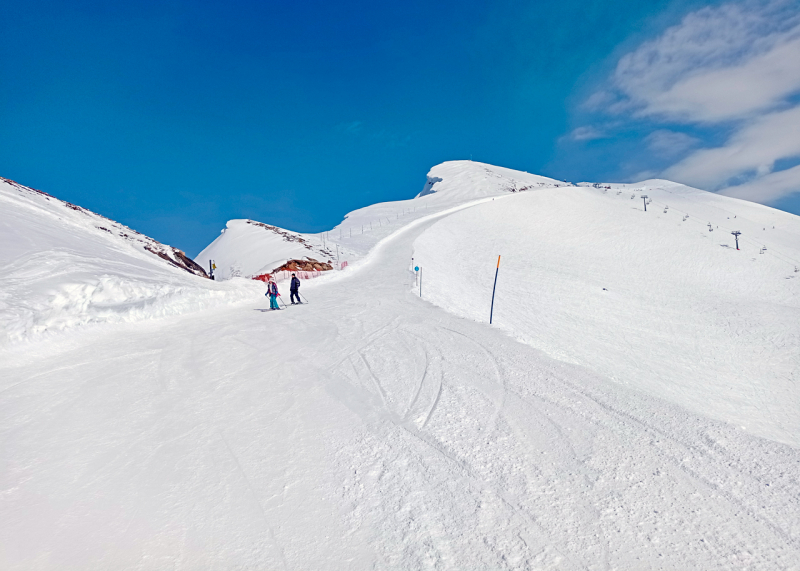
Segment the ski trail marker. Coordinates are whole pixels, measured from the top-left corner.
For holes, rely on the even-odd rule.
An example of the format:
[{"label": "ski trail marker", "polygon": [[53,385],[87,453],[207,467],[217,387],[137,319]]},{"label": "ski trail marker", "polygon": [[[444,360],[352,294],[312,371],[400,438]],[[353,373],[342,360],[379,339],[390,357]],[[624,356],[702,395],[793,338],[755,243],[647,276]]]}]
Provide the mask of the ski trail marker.
[{"label": "ski trail marker", "polygon": [[495,295],[497,280],[499,272],[499,268],[501,256],[498,254],[498,258],[494,283],[492,297],[490,313],[490,324],[492,324],[493,314],[493,307]]}]

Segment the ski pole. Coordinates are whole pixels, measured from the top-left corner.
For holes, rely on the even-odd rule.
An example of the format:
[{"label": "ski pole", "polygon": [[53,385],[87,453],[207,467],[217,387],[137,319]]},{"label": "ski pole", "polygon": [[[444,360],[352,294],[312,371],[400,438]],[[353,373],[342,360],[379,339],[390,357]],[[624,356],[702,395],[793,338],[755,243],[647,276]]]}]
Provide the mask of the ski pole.
[{"label": "ski pole", "polygon": [[285,302],[283,302],[280,296],[277,296],[278,301],[282,304],[284,308],[288,307],[286,306]]},{"label": "ski pole", "polygon": [[298,292],[298,294],[302,299],[303,301],[304,299],[304,303],[309,303],[307,299],[308,298],[304,298],[306,297],[304,296]]}]

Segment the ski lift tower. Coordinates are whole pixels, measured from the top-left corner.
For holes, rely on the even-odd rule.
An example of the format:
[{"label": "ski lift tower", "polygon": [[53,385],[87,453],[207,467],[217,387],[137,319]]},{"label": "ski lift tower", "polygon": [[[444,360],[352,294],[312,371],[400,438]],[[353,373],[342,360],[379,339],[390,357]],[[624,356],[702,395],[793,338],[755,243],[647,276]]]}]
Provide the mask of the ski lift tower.
[{"label": "ski lift tower", "polygon": [[738,238],[741,234],[741,232],[739,231],[734,231],[730,234],[734,235],[736,243],[736,249],[739,250]]},{"label": "ski lift tower", "polygon": [[648,197],[647,195],[642,195],[642,196],[644,203],[644,211],[646,212],[647,201]]}]

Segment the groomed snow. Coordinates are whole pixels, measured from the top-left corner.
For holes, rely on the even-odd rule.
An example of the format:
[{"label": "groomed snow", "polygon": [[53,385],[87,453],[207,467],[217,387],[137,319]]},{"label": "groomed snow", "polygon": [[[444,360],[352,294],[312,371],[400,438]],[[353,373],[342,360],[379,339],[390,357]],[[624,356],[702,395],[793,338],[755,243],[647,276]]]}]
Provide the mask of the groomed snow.
[{"label": "groomed snow", "polygon": [[[800,450],[654,395],[644,378],[612,378],[595,368],[567,362],[512,338],[514,328],[490,327],[477,318],[460,317],[425,300],[430,262],[424,261],[423,299],[414,295],[409,260],[433,238],[462,240],[464,223],[474,215],[478,228],[493,229],[497,209],[526,211],[536,192],[484,194],[440,194],[437,214],[406,213],[406,219],[348,270],[301,286],[311,304],[270,313],[264,300],[138,322],[84,328],[51,338],[0,347],[0,566],[4,569],[682,569],[797,569],[800,551]],[[606,280],[608,272],[589,272],[563,259],[578,285]],[[468,266],[479,246],[469,240],[456,254]],[[618,230],[645,232],[633,220]],[[595,266],[607,263],[617,272],[616,259],[600,257]],[[485,290],[471,300],[485,308]],[[354,252],[376,236],[365,233]],[[482,267],[470,280],[484,280]]]},{"label": "groomed snow", "polygon": [[[668,400],[698,413],[723,420],[765,437],[800,447],[800,272],[800,218],[770,208],[661,181],[650,181],[635,185],[546,189],[488,203],[447,217],[421,236],[414,245],[414,258],[423,269],[423,297],[462,316],[488,323],[497,256],[502,255],[494,312],[494,326],[558,359],[584,366],[622,384]],[[742,231],[737,252],[732,229]],[[643,212],[643,193],[654,201]]]}]

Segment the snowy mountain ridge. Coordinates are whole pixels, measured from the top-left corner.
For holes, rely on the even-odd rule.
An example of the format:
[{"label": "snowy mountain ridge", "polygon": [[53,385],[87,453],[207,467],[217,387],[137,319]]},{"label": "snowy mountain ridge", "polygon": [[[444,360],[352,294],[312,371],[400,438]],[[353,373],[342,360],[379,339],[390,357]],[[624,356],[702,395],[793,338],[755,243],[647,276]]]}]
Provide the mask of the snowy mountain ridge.
[{"label": "snowy mountain ridge", "polygon": [[[323,261],[353,262],[364,258],[377,243],[414,220],[461,205],[488,197],[496,197],[543,188],[568,186],[568,183],[541,176],[478,162],[458,160],[445,162],[433,167],[428,174],[423,190],[411,199],[373,204],[347,213],[340,224],[328,231],[315,234],[302,234],[254,221],[230,220],[219,236],[196,257],[195,261],[204,267],[213,259],[218,267],[217,275],[221,280],[233,275],[253,276],[270,271],[291,258],[311,257]],[[271,230],[272,234],[259,231],[259,228]]]},{"label": "snowy mountain ridge", "polygon": [[279,227],[251,220],[230,220],[217,238],[197,255],[195,260],[207,268],[212,261],[216,264],[215,278],[219,280],[227,280],[233,277],[252,277],[271,272],[289,260],[308,258],[323,261],[335,259],[335,255],[320,241],[319,237],[290,231]]},{"label": "snowy mountain ridge", "polygon": [[207,278],[202,268],[178,249],[160,243],[121,224],[45,193],[6,179],[0,179],[0,264],[4,268],[0,278],[0,343],[19,341],[91,323],[111,323],[140,320],[192,311],[253,296],[257,288],[217,284]]},{"label": "snowy mountain ridge", "polygon": [[469,200],[508,193],[523,192],[540,188],[570,186],[572,184],[542,176],[479,162],[458,160],[445,162],[435,166],[429,171],[425,185],[417,198],[439,193],[454,197],[458,196],[462,200]]},{"label": "snowy mountain ridge", "polygon": [[[82,207],[57,198],[40,190],[25,186],[6,178],[0,177],[0,191],[4,200],[11,200],[15,197],[25,201],[28,206],[39,209],[42,214],[55,216],[61,221],[75,224],[75,226],[84,230],[94,228],[152,254],[172,265],[189,273],[207,278],[206,272],[182,251],[176,248],[162,244],[153,239],[115,221]],[[19,193],[15,196],[9,189],[14,189]],[[75,216],[72,212],[77,213],[84,216]]]}]

